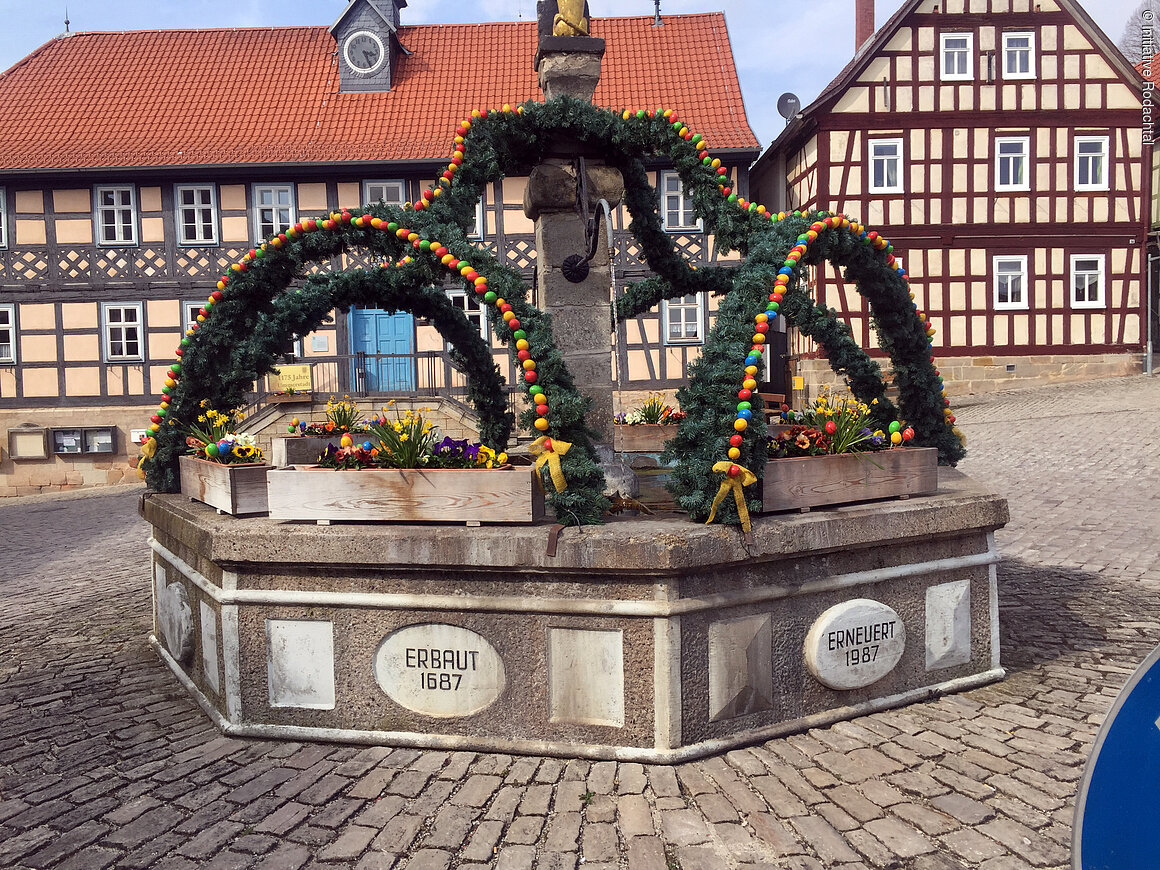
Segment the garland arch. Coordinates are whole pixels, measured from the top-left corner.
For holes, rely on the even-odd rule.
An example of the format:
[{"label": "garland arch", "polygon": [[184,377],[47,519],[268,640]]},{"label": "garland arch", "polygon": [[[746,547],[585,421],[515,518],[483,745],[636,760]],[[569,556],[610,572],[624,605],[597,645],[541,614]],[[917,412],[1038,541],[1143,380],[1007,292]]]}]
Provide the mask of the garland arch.
[{"label": "garland arch", "polygon": [[489,344],[480,336],[478,327],[440,290],[428,285],[414,289],[414,278],[406,273],[413,263],[404,262],[394,266],[314,275],[307,279],[303,287],[276,297],[269,313],[260,318],[246,349],[257,350],[259,357],[249,367],[258,369],[267,357],[279,353],[287,335],[305,335],[326,321],[331,311],[345,312],[355,306],[376,306],[392,312],[403,311],[431,320],[436,330],[452,347],[452,358],[468,377],[467,399],[480,418],[480,441],[498,452],[506,448],[515,418],[508,410],[503,388],[505,382],[493,360]]},{"label": "garland arch", "polygon": [[[655,276],[633,285],[615,305],[619,320],[636,315],[666,299],[702,292],[724,296],[714,327],[680,397],[687,415],[668,454],[680,460],[673,487],[681,506],[697,519],[709,514],[713,495],[734,481],[760,477],[764,461],[764,427],[748,423],[760,410],[754,377],[771,321],[780,315],[816,341],[857,398],[875,405],[883,418],[896,410],[885,398],[881,372],[834,311],[815,304],[802,284],[801,267],[828,261],[841,268],[867,300],[881,347],[891,358],[903,416],[917,432],[916,444],[937,447],[942,464],[954,464],[964,453],[931,351],[933,330],[915,304],[905,274],[886,239],[841,215],[772,213],[732,191],[726,169],[672,109],[608,111],[566,96],[546,102],[474,112],[456,128],[453,151],[438,183],[405,209],[379,206],[303,221],[245,254],[218,283],[194,329],[185,335],[150,427],[155,449],[145,465],[152,488],[173,492],[181,426],[203,397],[227,407],[237,406],[254,380],[267,372],[292,335],[325,316],[318,306],[350,299],[429,305],[447,269],[475,291],[523,375],[528,407],[519,417],[525,428],[572,447],[559,455],[568,488],[548,495],[558,520],[566,524],[599,523],[604,510],[603,479],[584,418],[590,404],[578,391],[554,341],[550,316],[529,305],[520,274],[465,238],[484,185],[511,174],[526,174],[561,137],[574,141],[580,151],[622,171],[631,227]],[[660,220],[658,194],[648,182],[644,159],[659,153],[670,159],[720,252],[737,250],[746,257],[740,265],[694,268],[678,254]],[[286,289],[306,275],[306,265],[357,247],[403,264],[396,270],[382,269],[374,279],[352,273],[310,278],[299,292]],[[491,383],[482,359],[468,352],[465,366],[472,384]],[[499,436],[482,387],[475,397],[490,438]],[[727,502],[718,516],[724,522],[746,522]]]}]

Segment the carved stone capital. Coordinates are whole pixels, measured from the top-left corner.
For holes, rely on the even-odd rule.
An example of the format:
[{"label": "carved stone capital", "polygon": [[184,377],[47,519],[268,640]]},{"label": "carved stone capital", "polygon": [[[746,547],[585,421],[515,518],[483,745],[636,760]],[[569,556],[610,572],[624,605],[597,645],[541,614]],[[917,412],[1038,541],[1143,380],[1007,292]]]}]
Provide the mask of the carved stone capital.
[{"label": "carved stone capital", "polygon": [[535,67],[539,75],[539,84],[547,101],[556,96],[565,95],[590,102],[601,74],[601,62],[605,48],[604,39],[589,37],[553,37],[542,37],[535,61]]},{"label": "carved stone capital", "polygon": [[536,220],[541,214],[567,211],[574,212],[577,202],[578,180],[574,169],[568,165],[546,162],[534,167],[529,175],[524,196],[524,211],[529,219]]},{"label": "carved stone capital", "polygon": [[625,192],[625,185],[622,173],[615,168],[602,165],[595,165],[587,164],[586,169],[586,184],[590,209],[594,207],[602,199],[607,201],[610,207],[614,208],[623,200]]}]

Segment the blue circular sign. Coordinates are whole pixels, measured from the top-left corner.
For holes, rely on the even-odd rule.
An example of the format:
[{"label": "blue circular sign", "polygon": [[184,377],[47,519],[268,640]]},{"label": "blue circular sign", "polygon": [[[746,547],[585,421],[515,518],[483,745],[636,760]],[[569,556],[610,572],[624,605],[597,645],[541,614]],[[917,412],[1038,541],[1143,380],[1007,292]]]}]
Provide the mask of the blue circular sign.
[{"label": "blue circular sign", "polygon": [[1159,645],[1137,669],[1119,694],[1096,739],[1079,792],[1073,829],[1073,869],[1078,870],[1133,870],[1158,867],[1160,852],[1160,728],[1160,649]]}]

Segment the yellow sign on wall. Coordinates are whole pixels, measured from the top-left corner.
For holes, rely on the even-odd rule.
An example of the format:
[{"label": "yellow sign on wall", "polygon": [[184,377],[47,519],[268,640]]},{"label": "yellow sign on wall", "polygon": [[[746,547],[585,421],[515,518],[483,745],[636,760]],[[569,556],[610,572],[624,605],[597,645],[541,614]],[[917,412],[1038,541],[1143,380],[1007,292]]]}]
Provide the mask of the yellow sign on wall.
[{"label": "yellow sign on wall", "polygon": [[310,365],[284,365],[270,379],[270,387],[272,391],[279,392],[293,390],[297,392],[308,392],[312,390],[311,369]]},{"label": "yellow sign on wall", "polygon": [[804,390],[804,376],[793,376],[793,390],[798,391]]}]

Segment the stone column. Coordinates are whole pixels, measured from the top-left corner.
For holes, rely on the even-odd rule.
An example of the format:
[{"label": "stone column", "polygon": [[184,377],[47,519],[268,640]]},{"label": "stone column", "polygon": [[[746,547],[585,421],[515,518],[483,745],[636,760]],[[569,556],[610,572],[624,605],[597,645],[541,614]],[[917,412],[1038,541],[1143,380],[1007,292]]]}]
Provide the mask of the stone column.
[{"label": "stone column", "polygon": [[[606,229],[602,218],[599,222],[597,245],[586,277],[576,283],[565,276],[564,261],[572,256],[586,257],[589,249],[581,190],[587,191],[587,215],[595,220],[597,203],[604,198],[614,209],[623,196],[623,180],[618,171],[585,159],[585,178],[580,179],[581,153],[573,140],[559,139],[550,151],[555,155],[531,170],[525,196],[524,211],[535,223],[537,254],[537,305],[552,315],[556,342],[581,392],[594,399],[587,423],[601,434],[600,442],[612,442],[613,387],[611,345],[611,277]],[[542,36],[535,62],[541,87],[547,99],[564,94],[590,102],[599,78],[605,40],[588,37]]]},{"label": "stone column", "polygon": [[[580,390],[594,400],[588,419],[589,425],[601,433],[601,442],[611,442],[613,410],[611,280],[606,224],[602,216],[598,222],[595,256],[588,262],[588,276],[576,283],[565,276],[564,261],[576,255],[587,256],[589,245],[579,203],[580,191],[578,161],[552,157],[534,168],[530,175],[524,202],[525,212],[535,223],[537,255],[537,286],[535,304],[552,315],[555,340]],[[623,196],[623,181],[618,171],[604,166],[586,166],[585,185],[589,199],[588,212],[595,219],[598,202],[603,198],[613,208]]]}]

